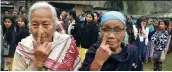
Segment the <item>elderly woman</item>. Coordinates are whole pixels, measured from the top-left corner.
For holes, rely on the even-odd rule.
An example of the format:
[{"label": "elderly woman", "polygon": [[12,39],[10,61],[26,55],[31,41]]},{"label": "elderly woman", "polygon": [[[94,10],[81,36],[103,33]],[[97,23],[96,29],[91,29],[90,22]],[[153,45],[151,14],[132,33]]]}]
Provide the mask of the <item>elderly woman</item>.
[{"label": "elderly woman", "polygon": [[138,57],[137,51],[135,46],[129,45],[125,46],[120,43],[122,42],[124,35],[125,37],[125,28],[126,20],[125,16],[121,13],[116,11],[112,11],[105,13],[102,17],[101,22],[102,26],[102,30],[101,32],[102,34],[102,38],[101,43],[98,42],[92,45],[89,49],[86,54],[86,57],[83,63],[81,68],[79,70],[97,71],[99,70],[104,71],[117,71],[115,70],[122,71],[128,71],[137,70],[141,70],[143,69],[141,61]]},{"label": "elderly woman", "polygon": [[65,34],[61,34],[55,31],[55,25],[57,21],[57,17],[55,8],[49,4],[45,2],[38,2],[34,4],[30,7],[28,18],[29,20],[29,27],[31,32],[30,36],[26,37],[26,38],[21,40],[21,42],[19,42],[17,47],[16,50],[13,62],[12,70],[19,71],[24,71],[31,70],[29,71],[43,70],[48,71],[46,70],[53,71],[57,71],[61,70],[65,71],[72,70],[76,70],[79,66],[80,59],[78,50],[75,43],[74,39],[70,36]]}]

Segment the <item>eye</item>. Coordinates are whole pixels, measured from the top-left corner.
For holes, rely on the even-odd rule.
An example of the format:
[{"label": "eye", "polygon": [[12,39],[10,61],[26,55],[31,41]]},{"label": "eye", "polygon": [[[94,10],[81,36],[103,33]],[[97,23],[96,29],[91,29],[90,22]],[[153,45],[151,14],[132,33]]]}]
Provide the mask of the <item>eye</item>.
[{"label": "eye", "polygon": [[42,25],[46,28],[48,28],[49,24],[44,24]]},{"label": "eye", "polygon": [[36,26],[39,24],[34,23],[31,25]]},{"label": "eye", "polygon": [[102,28],[102,31],[108,31],[110,30],[106,28]]},{"label": "eye", "polygon": [[119,32],[124,30],[125,29],[119,28],[115,28],[114,31]]}]

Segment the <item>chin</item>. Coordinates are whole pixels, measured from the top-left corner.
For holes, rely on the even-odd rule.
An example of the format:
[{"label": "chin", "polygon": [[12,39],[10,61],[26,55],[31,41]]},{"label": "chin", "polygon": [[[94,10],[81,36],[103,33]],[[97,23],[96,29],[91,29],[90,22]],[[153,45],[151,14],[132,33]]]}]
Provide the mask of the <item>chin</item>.
[{"label": "chin", "polygon": [[116,44],[114,45],[110,45],[111,50],[112,49],[116,49],[114,48],[120,47],[116,45]]}]

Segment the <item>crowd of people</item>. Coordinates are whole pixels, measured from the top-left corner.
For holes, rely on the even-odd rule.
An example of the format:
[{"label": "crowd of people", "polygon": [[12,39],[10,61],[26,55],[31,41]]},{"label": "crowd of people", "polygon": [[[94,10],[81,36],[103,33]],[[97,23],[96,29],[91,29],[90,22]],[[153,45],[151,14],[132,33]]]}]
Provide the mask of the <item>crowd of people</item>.
[{"label": "crowd of people", "polygon": [[78,15],[75,10],[63,11],[54,7],[46,2],[35,2],[30,8],[27,15],[25,12],[25,9],[22,5],[17,12],[17,10],[15,10],[10,14],[9,10],[5,10],[3,15],[1,18],[2,23],[0,29],[2,29],[1,43],[2,47],[1,52],[2,56],[1,57],[2,62],[1,65],[1,70],[6,71],[12,71],[10,70],[20,71],[31,70],[29,71],[44,70],[48,70],[52,71],[61,70],[65,71],[69,70],[92,71],[96,71],[100,70],[105,71],[138,71],[143,70],[143,64],[148,62],[152,62],[154,71],[162,71],[162,64],[166,60],[166,55],[172,52],[172,38],[171,40],[172,32],[172,19],[157,19],[142,17],[138,18],[135,22],[133,17],[129,15],[125,15],[118,11],[111,11],[104,14],[100,14],[99,12],[85,11],[81,11]]}]

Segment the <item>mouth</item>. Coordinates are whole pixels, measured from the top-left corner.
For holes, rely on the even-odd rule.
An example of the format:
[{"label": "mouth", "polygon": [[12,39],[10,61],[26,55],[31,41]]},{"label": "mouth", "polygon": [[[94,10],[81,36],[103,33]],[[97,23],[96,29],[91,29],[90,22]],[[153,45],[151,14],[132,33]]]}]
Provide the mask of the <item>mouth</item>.
[{"label": "mouth", "polygon": [[112,45],[116,44],[115,43],[114,41],[107,41],[107,44]]}]

